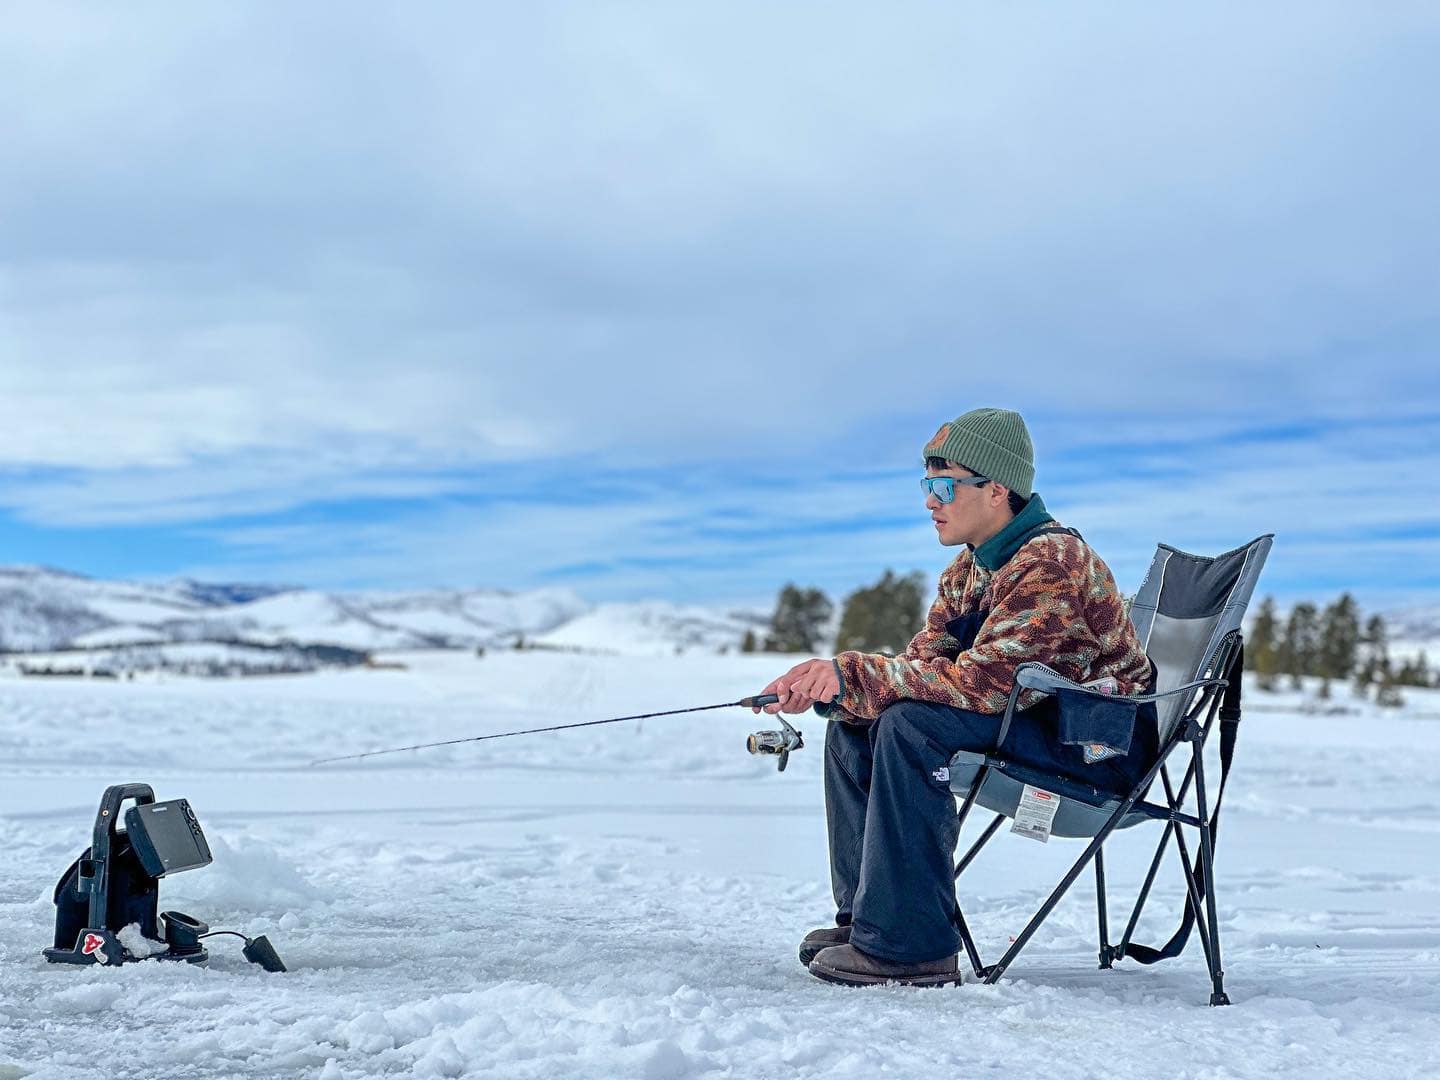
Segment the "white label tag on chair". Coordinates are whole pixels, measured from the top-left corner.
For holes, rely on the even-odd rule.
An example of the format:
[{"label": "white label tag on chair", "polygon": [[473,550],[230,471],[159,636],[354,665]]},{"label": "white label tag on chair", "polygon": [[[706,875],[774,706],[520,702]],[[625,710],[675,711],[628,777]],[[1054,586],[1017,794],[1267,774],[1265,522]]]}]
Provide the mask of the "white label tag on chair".
[{"label": "white label tag on chair", "polygon": [[1054,794],[1025,784],[1015,815],[1011,832],[1044,842],[1048,842],[1054,817],[1058,809],[1060,798]]}]

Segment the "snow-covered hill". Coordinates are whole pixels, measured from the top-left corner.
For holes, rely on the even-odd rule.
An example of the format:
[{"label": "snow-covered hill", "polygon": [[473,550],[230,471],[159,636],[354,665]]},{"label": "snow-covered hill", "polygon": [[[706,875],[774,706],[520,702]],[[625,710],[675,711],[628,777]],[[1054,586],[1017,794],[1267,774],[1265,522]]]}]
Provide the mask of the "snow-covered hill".
[{"label": "snow-covered hill", "polygon": [[668,654],[689,649],[737,649],[747,629],[763,630],[764,615],[657,602],[591,605],[570,590],[554,588],[515,592],[492,589],[332,592],[275,586],[210,584],[188,581],[148,584],[98,580],[40,566],[0,567],[0,652],[44,652],[82,650],[114,656],[141,655],[134,650],[182,643],[219,642],[271,647],[283,644],[330,645],[361,651],[509,646],[521,641],[539,646],[638,655]]},{"label": "snow-covered hill", "polygon": [[146,585],[92,579],[44,567],[18,566],[0,568],[0,650],[27,650],[63,647],[86,633],[120,625],[157,626],[194,617],[208,608],[206,601],[180,586]]},{"label": "snow-covered hill", "polygon": [[0,567],[0,651],[87,649],[170,642],[237,641],[271,645],[283,642],[337,645],[360,650],[476,646],[542,634],[588,611],[590,606],[569,590],[549,589],[518,593],[482,589],[384,593],[334,593],[290,587],[197,583],[142,584],[94,579],[44,567]]},{"label": "snow-covered hill", "polygon": [[1399,638],[1434,641],[1440,640],[1440,606],[1405,608],[1388,613],[1385,617],[1392,636]]},{"label": "snow-covered hill", "polygon": [[643,602],[603,604],[536,639],[539,645],[635,655],[665,655],[693,650],[716,652],[735,651],[749,629],[763,636],[765,617],[753,612],[729,612],[703,607],[648,601]]}]

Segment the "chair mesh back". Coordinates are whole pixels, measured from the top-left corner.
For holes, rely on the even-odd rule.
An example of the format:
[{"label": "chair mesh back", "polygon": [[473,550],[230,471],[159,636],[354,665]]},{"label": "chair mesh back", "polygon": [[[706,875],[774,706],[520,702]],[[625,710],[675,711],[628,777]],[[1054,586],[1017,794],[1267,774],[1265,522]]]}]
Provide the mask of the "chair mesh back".
[{"label": "chair mesh back", "polygon": [[[1238,630],[1274,538],[1268,533],[1235,550],[1213,557],[1195,556],[1161,543],[1131,607],[1131,619],[1141,642],[1157,669],[1157,693],[1166,691],[1211,674],[1224,638]],[[1161,741],[1167,738],[1191,701],[1185,694],[1157,702]]]}]

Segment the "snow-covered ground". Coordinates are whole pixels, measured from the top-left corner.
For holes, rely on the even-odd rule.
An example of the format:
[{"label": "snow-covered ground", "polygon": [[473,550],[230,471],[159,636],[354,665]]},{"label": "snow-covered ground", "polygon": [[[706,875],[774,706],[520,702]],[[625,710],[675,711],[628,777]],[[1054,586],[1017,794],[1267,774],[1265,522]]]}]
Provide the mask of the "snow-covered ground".
[{"label": "snow-covered ground", "polygon": [[[1035,1075],[1047,1077],[1434,1076],[1440,1050],[1440,693],[1408,691],[1405,709],[1386,713],[1337,694],[1328,714],[1303,711],[1301,695],[1251,693],[1223,823],[1219,860],[1227,981],[1235,1006],[1212,1010],[1197,941],[1179,962],[1098,972],[1095,965],[1093,889],[1079,885],[998,987],[848,990],[813,981],[793,958],[798,938],[830,916],[820,777],[821,721],[800,718],[810,742],[784,774],[743,752],[744,734],[765,724],[746,711],[726,710],[307,768],[311,758],[420,741],[728,700],[757,690],[787,662],[761,656],[641,657],[497,651],[407,654],[408,670],[357,670],[272,679],[114,683],[0,680],[0,1077],[821,1077]],[[84,846],[102,788],[131,779],[192,801],[216,852],[213,866],[162,882],[161,901],[222,927],[269,935],[292,970],[272,975],[242,961],[236,939],[214,938],[207,969],[155,963],[89,970],[47,965],[53,881]],[[1078,848],[1074,840],[1040,845],[1002,834],[961,883],[967,915],[989,953],[1005,944]],[[1154,833],[1134,829],[1111,845],[1112,920],[1124,889],[1134,890]],[[1167,937],[1179,912],[1179,875],[1168,867],[1140,939]]]}]

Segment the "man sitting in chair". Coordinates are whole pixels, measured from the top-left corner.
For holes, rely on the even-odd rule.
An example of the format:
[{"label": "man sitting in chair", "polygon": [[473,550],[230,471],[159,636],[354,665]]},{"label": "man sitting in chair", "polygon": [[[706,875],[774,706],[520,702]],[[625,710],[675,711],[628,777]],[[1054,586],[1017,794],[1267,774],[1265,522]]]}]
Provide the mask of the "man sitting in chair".
[{"label": "man sitting in chair", "polygon": [[[1024,420],[1012,410],[975,409],[942,426],[924,448],[926,502],[942,546],[965,546],[944,572],[924,626],[898,657],[849,651],[799,664],[764,688],[780,699],[766,711],[799,713],[813,706],[827,723],[824,782],[836,924],[805,936],[800,958],[818,978],[847,985],[886,983],[940,985],[960,981],[953,860],[959,832],[947,765],[955,751],[993,749],[1018,664],[1037,660],[1081,684],[1113,679],[1116,694],[1144,693],[1153,687],[1153,666],[1139,643],[1109,568],[1075,532],[1058,526],[1033,488],[1033,448]],[[1155,735],[1137,730],[1127,758],[1095,762],[1076,747],[1054,747],[1054,700],[1026,690],[1005,745],[1007,754],[1028,754],[1100,784],[1108,768],[1132,776],[1155,746]]]}]

